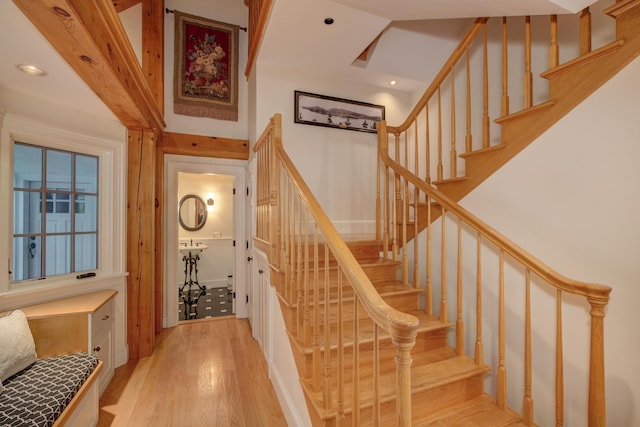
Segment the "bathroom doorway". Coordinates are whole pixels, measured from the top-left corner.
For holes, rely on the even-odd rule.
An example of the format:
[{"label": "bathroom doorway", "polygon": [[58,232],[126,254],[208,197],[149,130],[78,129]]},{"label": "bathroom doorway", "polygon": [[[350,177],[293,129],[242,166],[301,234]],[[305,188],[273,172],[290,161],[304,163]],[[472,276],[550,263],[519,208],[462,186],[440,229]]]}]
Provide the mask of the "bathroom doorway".
[{"label": "bathroom doorway", "polygon": [[234,207],[235,177],[231,175],[179,172],[178,177],[178,275],[177,279],[178,317],[179,321],[228,316],[235,315],[234,257]]},{"label": "bathroom doorway", "polygon": [[227,316],[246,317],[245,301],[244,268],[243,264],[244,248],[239,242],[244,242],[244,192],[239,190],[245,187],[245,162],[231,160],[173,155],[165,155],[165,214],[163,226],[164,232],[164,268],[163,327],[173,327],[180,321]]}]

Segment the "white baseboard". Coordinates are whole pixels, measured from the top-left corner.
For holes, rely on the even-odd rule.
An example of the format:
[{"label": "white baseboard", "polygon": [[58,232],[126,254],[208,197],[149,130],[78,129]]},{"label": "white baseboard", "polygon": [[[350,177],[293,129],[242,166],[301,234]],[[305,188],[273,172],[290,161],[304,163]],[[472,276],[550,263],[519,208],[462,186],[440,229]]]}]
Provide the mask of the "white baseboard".
[{"label": "white baseboard", "polygon": [[[289,426],[303,427],[305,425],[302,420],[303,420],[294,404],[290,394],[286,387],[286,383],[284,382],[280,373],[275,365],[271,364],[269,369],[270,373],[269,374],[281,407]],[[306,405],[304,409],[306,410]]]}]

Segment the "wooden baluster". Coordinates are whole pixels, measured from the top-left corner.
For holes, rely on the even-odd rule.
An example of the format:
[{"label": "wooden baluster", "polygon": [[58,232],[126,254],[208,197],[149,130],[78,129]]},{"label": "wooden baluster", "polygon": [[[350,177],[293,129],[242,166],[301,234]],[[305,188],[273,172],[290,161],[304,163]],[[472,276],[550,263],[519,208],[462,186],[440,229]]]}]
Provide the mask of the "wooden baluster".
[{"label": "wooden baluster", "polygon": [[504,252],[501,248],[500,253],[499,292],[499,364],[497,372],[497,382],[498,386],[497,395],[497,404],[500,409],[505,409],[506,407],[507,385],[505,359],[506,342],[505,327],[505,311],[504,288]]},{"label": "wooden baluster", "polygon": [[343,427],[345,423],[345,401],[344,378],[345,363],[344,362],[344,327],[343,304],[343,275],[342,270],[338,268],[338,303],[337,323],[338,332],[337,343],[338,341],[337,351],[337,427]]},{"label": "wooden baluster", "polygon": [[441,90],[439,86],[438,91],[438,155],[437,176],[437,180],[443,180],[443,173],[442,150],[442,125],[441,102]]},{"label": "wooden baluster", "polygon": [[563,362],[563,346],[562,309],[562,292],[559,288],[557,291],[556,304],[557,302],[556,313],[557,318],[556,323],[556,382],[555,386],[556,392],[556,427],[562,427],[564,423],[564,385]]},{"label": "wooden baluster", "polygon": [[421,175],[420,174],[419,165],[419,158],[420,160],[419,151],[419,139],[418,134],[419,130],[418,127],[418,123],[417,116],[414,120],[414,174],[417,176]]},{"label": "wooden baluster", "polygon": [[[382,163],[380,155],[377,156],[376,179],[376,240],[382,240],[382,211],[381,188],[380,182],[381,178]],[[379,138],[386,137],[383,135],[381,135],[382,130],[379,129]],[[384,129],[385,135],[386,133],[386,129]]]},{"label": "wooden baluster", "polygon": [[304,261],[303,265],[304,273],[304,317],[303,322],[305,330],[304,333],[304,345],[308,348],[311,344],[311,326],[312,322],[310,308],[311,301],[310,300],[309,266],[310,261],[309,246],[309,236],[308,229],[309,213],[305,207],[304,214],[305,212],[304,225]]},{"label": "wooden baluster", "polygon": [[532,106],[533,90],[533,78],[531,62],[531,21],[530,16],[525,16],[525,63],[524,86],[524,109],[528,108]]},{"label": "wooden baluster", "polygon": [[490,129],[489,106],[489,90],[488,83],[489,79],[488,72],[488,32],[486,21],[483,25],[484,29],[483,46],[483,122],[483,129],[482,144],[483,148],[488,148],[490,144]]},{"label": "wooden baluster", "polygon": [[306,281],[302,262],[303,256],[303,232],[302,227],[303,221],[300,197],[297,197],[297,214],[296,216],[298,225],[297,240],[298,251],[297,258],[297,279],[299,291],[298,294],[298,303],[296,311],[298,322],[297,335],[298,333],[298,340],[304,339],[305,323],[305,316],[304,316],[308,301],[306,299],[307,294]]},{"label": "wooden baluster", "polygon": [[456,121],[455,98],[455,79],[454,68],[452,64],[450,72],[451,80],[451,137],[450,160],[450,178],[457,178],[457,162],[456,139]]},{"label": "wooden baluster", "polygon": [[293,184],[291,181],[292,188],[290,200],[291,205],[290,210],[288,230],[289,228],[289,253],[290,259],[289,263],[291,267],[292,274],[291,275],[291,283],[290,285],[292,294],[291,297],[294,304],[298,298],[298,288],[297,284],[298,282],[296,274],[296,262],[295,229],[296,197],[297,193],[293,189]]},{"label": "wooden baluster", "polygon": [[353,388],[352,395],[352,426],[360,426],[360,392],[359,388],[360,384],[360,366],[359,331],[358,299],[354,291],[353,308],[353,349],[352,388]]},{"label": "wooden baluster", "polygon": [[441,245],[441,293],[440,316],[440,320],[443,322],[447,322],[448,316],[447,291],[446,251],[446,210],[443,205],[442,209],[441,222],[442,226]]},{"label": "wooden baluster", "polygon": [[580,16],[580,54],[584,55],[591,52],[591,41],[592,37],[591,30],[591,15],[589,7],[583,9]]},{"label": "wooden baluster", "polygon": [[469,47],[467,47],[466,52],[466,81],[467,85],[466,100],[466,127],[465,148],[465,152],[469,154],[472,150],[472,146],[471,118],[471,83],[470,60],[470,54]]},{"label": "wooden baluster", "polygon": [[534,411],[534,405],[532,397],[532,357],[531,334],[531,307],[530,284],[530,270],[526,268],[526,292],[525,315],[525,386],[523,402],[523,420],[526,426],[533,427]]},{"label": "wooden baluster", "polygon": [[426,251],[426,272],[427,276],[426,291],[426,313],[429,317],[433,315],[433,297],[432,274],[432,206],[431,199],[427,194],[426,198],[427,210]]},{"label": "wooden baluster", "polygon": [[456,354],[460,356],[464,355],[464,322],[462,317],[463,303],[462,270],[462,223],[460,218],[458,218],[458,248],[457,271],[457,310],[456,333]]},{"label": "wooden baluster", "polygon": [[[313,351],[312,355],[313,377],[313,388],[316,392],[320,391],[321,377],[321,356],[320,347],[321,341],[320,329],[321,325],[320,314],[320,301],[319,278],[319,256],[318,233],[318,226],[314,222],[313,226],[314,230],[313,237],[313,309],[314,316],[313,321]],[[326,405],[324,409],[328,409]]]},{"label": "wooden baluster", "polygon": [[[394,217],[392,227],[394,233],[393,246],[393,259],[395,262],[398,258],[399,249],[398,240],[398,222],[397,218],[398,212],[398,207],[401,206],[399,202],[401,197],[400,190],[401,190],[400,183],[400,176],[394,173],[394,200],[393,213]],[[400,155],[399,146],[399,134],[395,134],[396,152],[396,161],[399,162],[398,159]]]},{"label": "wooden baluster", "polygon": [[389,259],[389,244],[390,240],[389,235],[389,224],[392,219],[390,215],[390,192],[389,185],[390,179],[389,172],[389,168],[385,164],[384,169],[384,215],[385,219],[384,224],[384,249],[385,259]]},{"label": "wooden baluster", "polygon": [[403,166],[408,169],[409,169],[409,151],[408,132],[408,128],[404,133],[404,162]]},{"label": "wooden baluster", "polygon": [[509,106],[508,83],[508,36],[507,17],[503,17],[502,20],[502,88],[501,111],[501,116],[503,117],[509,115]]},{"label": "wooden baluster", "polygon": [[380,427],[380,356],[379,329],[378,325],[374,323],[373,347],[373,405],[372,409],[373,415],[373,427]]},{"label": "wooden baluster", "polygon": [[[408,204],[408,181],[404,179],[403,188],[402,213],[403,217],[402,230],[402,247],[407,249],[407,243],[408,239],[407,234],[408,212],[409,207]],[[408,285],[408,257],[407,250],[403,250],[402,253],[401,265],[402,277],[403,284]]]},{"label": "wooden baluster", "polygon": [[331,315],[330,311],[331,307],[330,300],[330,282],[329,259],[330,255],[328,246],[325,241],[324,248],[324,294],[324,340],[323,347],[324,351],[323,355],[324,361],[323,390],[325,408],[329,409],[333,409],[331,383]]},{"label": "wooden baluster", "polygon": [[419,241],[418,237],[419,233],[419,213],[420,193],[418,188],[414,186],[414,225],[414,231],[413,235],[414,251],[413,257],[414,261],[413,282],[413,287],[419,287],[419,280],[420,276],[419,273],[420,269],[419,262],[419,258],[420,254],[419,249]]},{"label": "wooden baluster", "polygon": [[284,299],[290,304],[292,296],[291,281],[291,269],[288,247],[289,237],[288,233],[290,209],[289,208],[291,187],[291,183],[283,173],[280,178],[284,181],[281,186],[283,190],[281,195],[282,203],[282,209],[283,213],[280,218],[281,222],[282,236],[281,250],[284,267]]},{"label": "wooden baluster", "polygon": [[607,303],[608,298],[602,299],[593,297],[588,299],[591,306],[590,314],[591,318],[590,351],[589,392],[589,409],[588,414],[589,426],[606,426],[606,421],[605,375],[604,368],[604,318],[605,314],[604,309]]},{"label": "wooden baluster", "polygon": [[477,238],[477,281],[476,290],[477,294],[476,321],[476,333],[475,356],[475,363],[479,365],[483,364],[483,357],[484,349],[482,338],[482,265],[481,256],[482,238],[480,233],[478,231]]},{"label": "wooden baluster", "polygon": [[558,24],[557,19],[557,15],[550,15],[550,36],[549,59],[549,69],[559,66],[559,48],[557,36],[557,26]]},{"label": "wooden baluster", "polygon": [[426,168],[426,174],[425,181],[430,184],[432,180],[430,174],[431,167],[430,166],[430,137],[429,114],[428,103],[425,107],[425,122],[426,144],[425,156]]}]

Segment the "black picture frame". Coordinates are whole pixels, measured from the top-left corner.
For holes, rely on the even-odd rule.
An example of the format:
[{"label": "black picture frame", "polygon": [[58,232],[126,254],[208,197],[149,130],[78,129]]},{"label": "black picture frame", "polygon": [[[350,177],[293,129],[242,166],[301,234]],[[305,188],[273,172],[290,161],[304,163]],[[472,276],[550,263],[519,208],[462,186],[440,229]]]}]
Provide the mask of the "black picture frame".
[{"label": "black picture frame", "polygon": [[304,124],[350,130],[364,132],[377,133],[377,123],[385,118],[385,106],[310,93],[296,90],[294,94],[294,122]]}]

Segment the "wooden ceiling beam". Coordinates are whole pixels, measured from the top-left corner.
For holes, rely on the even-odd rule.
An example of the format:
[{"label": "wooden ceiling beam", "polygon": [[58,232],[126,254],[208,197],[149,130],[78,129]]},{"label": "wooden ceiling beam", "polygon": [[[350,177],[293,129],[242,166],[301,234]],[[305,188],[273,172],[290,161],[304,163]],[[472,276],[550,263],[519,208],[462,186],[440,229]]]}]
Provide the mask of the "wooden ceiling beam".
[{"label": "wooden ceiling beam", "polygon": [[112,0],[113,5],[117,13],[119,13],[128,9],[142,2],[142,0]]},{"label": "wooden ceiling beam", "polygon": [[164,129],[165,125],[162,113],[158,107],[111,0],[12,0],[16,5],[114,114],[124,126],[130,129]]}]

